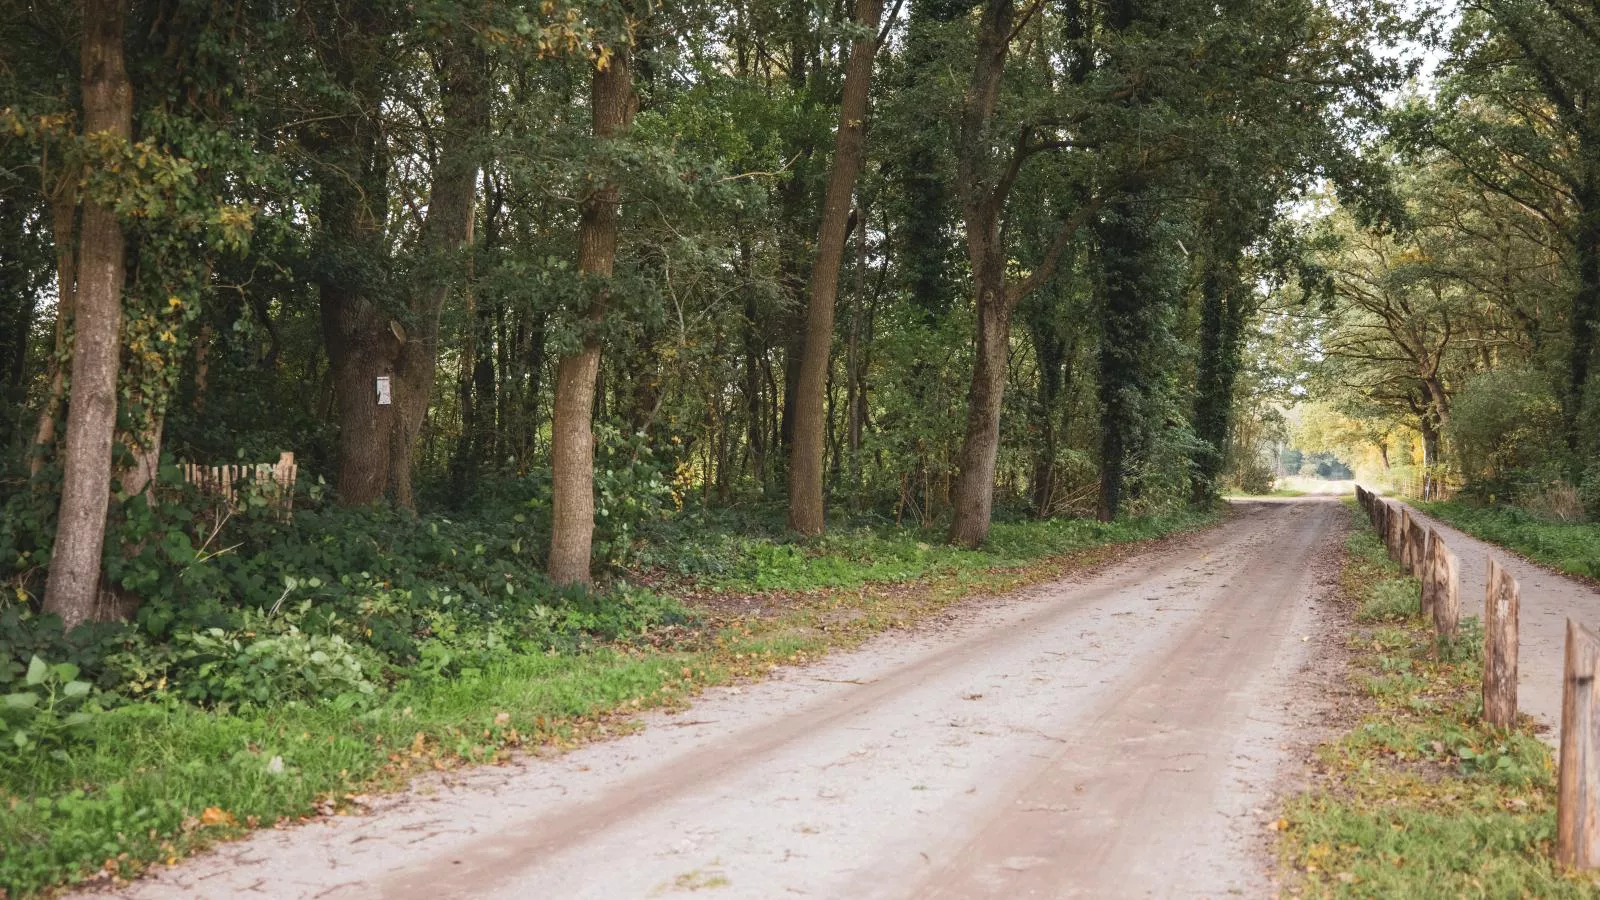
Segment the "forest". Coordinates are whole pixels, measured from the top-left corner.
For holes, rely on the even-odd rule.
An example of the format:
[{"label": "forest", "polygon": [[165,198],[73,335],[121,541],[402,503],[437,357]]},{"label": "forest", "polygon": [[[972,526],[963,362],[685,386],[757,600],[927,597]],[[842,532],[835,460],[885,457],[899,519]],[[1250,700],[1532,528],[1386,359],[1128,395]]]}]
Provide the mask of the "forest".
[{"label": "forest", "polygon": [[[720,624],[684,598],[827,589],[991,570],[1215,521],[1226,494],[1266,494],[1304,463],[1519,523],[1581,525],[1600,514],[1600,392],[1592,385],[1600,307],[1600,12],[1571,0],[1478,0],[1444,10],[1372,0],[426,0],[0,0],[0,713],[0,796],[49,796],[172,747],[116,748],[111,735],[235,743],[259,730],[323,730],[391,708],[437,719],[394,726],[464,758],[487,751],[455,732],[478,699],[421,700],[520,665],[525,680],[576,678],[601,696],[551,701],[571,715],[658,678],[637,653],[694,654]],[[160,859],[187,833],[171,784],[133,781],[126,797],[80,796],[85,812],[41,805],[0,825],[7,843],[51,832],[50,846],[0,860],[0,895],[78,877],[119,853]],[[290,812],[387,764],[352,751],[287,787],[249,786],[262,819]]]}]

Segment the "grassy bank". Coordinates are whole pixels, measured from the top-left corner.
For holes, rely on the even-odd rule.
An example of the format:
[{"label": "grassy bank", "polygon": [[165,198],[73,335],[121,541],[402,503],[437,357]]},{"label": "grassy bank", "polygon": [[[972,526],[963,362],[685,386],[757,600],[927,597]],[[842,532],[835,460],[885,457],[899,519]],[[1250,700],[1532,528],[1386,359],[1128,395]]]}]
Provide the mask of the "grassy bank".
[{"label": "grassy bank", "polygon": [[1460,637],[1448,646],[1436,643],[1430,626],[1417,615],[1417,582],[1402,576],[1369,530],[1357,527],[1347,539],[1340,586],[1349,619],[1350,680],[1349,729],[1319,749],[1315,787],[1288,800],[1279,823],[1281,875],[1291,894],[1321,897],[1593,897],[1594,886],[1561,872],[1550,859],[1555,830],[1553,755],[1525,722],[1507,733],[1481,724],[1481,630],[1476,618],[1465,622]]},{"label": "grassy bank", "polygon": [[96,714],[81,740],[35,753],[0,771],[0,896],[26,896],[72,882],[129,878],[151,864],[174,861],[197,848],[272,823],[359,807],[367,793],[396,788],[418,772],[505,759],[519,750],[557,750],[630,727],[629,712],[681,703],[706,686],[759,676],[779,664],[797,663],[918,619],[970,594],[1016,588],[1125,552],[1141,541],[1207,525],[1214,516],[1184,515],[1105,524],[1071,521],[1001,524],[984,551],[957,550],[937,543],[934,535],[893,528],[854,529],[813,544],[790,544],[777,536],[742,533],[707,522],[648,537],[636,563],[668,594],[650,601],[652,608],[674,606],[673,595],[760,596],[766,614],[750,617],[686,609],[652,618],[660,623],[609,641],[493,647],[449,668],[423,657],[403,670],[391,670],[377,694],[362,703],[345,693],[326,700],[199,705],[162,689]]},{"label": "grassy bank", "polygon": [[1505,547],[1568,574],[1591,579],[1600,579],[1600,524],[1557,522],[1542,518],[1520,508],[1511,506],[1477,506],[1459,502],[1418,504],[1419,508],[1473,536]]}]

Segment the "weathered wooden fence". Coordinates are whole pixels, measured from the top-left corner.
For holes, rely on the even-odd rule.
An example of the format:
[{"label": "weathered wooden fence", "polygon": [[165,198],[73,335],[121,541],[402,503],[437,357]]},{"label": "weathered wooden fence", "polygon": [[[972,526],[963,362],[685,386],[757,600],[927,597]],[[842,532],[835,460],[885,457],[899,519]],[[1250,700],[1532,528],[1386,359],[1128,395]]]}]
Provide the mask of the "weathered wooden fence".
[{"label": "weathered wooden fence", "polygon": [[[1566,866],[1579,869],[1600,869],[1600,686],[1600,635],[1571,619],[1567,620],[1561,730],[1559,743],[1557,861]],[[1446,641],[1459,634],[1459,561],[1436,530],[1426,528],[1408,509],[1358,485],[1355,495],[1376,533],[1382,538],[1391,558],[1420,580],[1419,612],[1431,620],[1437,637]],[[1493,558],[1488,560],[1483,620],[1484,637],[1482,691],[1484,722],[1499,728],[1513,727],[1517,714],[1520,589],[1517,581]]]},{"label": "weathered wooden fence", "polygon": [[277,463],[235,464],[208,466],[191,463],[179,464],[185,481],[202,491],[219,497],[231,508],[238,508],[243,497],[254,491],[265,498],[271,508],[286,518],[292,515],[294,488],[298,471],[293,452],[282,452]]}]

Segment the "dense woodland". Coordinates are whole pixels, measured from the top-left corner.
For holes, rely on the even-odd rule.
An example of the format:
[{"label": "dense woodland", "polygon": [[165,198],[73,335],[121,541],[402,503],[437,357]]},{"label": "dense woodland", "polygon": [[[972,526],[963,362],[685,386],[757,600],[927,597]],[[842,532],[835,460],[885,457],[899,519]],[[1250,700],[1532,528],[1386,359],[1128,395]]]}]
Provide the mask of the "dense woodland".
[{"label": "dense woodland", "polygon": [[[848,586],[1046,556],[1092,543],[1150,536],[1214,515],[1221,494],[1270,492],[1277,473],[1346,476],[1573,521],[1600,515],[1600,105],[1600,13],[1573,0],[1478,0],[1443,10],[1364,0],[691,0],[0,0],[0,721],[13,797],[85,784],[84,767],[144,773],[133,749],[66,750],[102,715],[109,733],[251,744],[267,719],[391,706],[434,716],[418,692],[468,684],[492,665],[539,667],[694,620],[678,594]],[[0,866],[0,893],[74,877],[104,849],[52,831],[69,813],[41,807],[0,837],[38,847]],[[133,797],[92,798],[106,834],[175,834],[187,814]],[[259,808],[290,813],[353,779],[345,761]],[[271,464],[294,453],[298,480],[195,478],[193,467]],[[449,709],[425,727],[452,735]]]},{"label": "dense woodland", "polygon": [[[169,642],[338,594],[298,629],[337,633],[337,617],[390,621],[389,660],[408,662],[441,630],[429,591],[465,592],[481,623],[574,603],[602,619],[705,533],[765,532],[799,552],[831,527],[901,528],[966,549],[985,545],[995,521],[1125,518],[1210,506],[1224,490],[1268,491],[1285,442],[1375,477],[1415,474],[1429,495],[1460,489],[1579,515],[1600,505],[1600,431],[1592,381],[1600,284],[1600,15],[1567,0],[1488,0],[1447,15],[1343,0],[1044,0],[683,3],[475,0],[6,0],[0,4],[0,553],[13,670],[79,622],[132,622],[115,640]],[[292,509],[273,483],[246,479],[228,497],[184,477],[184,466],[271,463],[288,451],[299,461]]]}]

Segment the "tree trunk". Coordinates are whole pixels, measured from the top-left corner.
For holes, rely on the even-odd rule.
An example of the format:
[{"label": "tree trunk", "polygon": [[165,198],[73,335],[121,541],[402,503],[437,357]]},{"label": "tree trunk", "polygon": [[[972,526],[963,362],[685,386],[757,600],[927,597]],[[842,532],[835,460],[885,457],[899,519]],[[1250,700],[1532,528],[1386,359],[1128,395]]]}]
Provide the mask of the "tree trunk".
[{"label": "tree trunk", "polygon": [[[114,210],[93,198],[84,203],[73,347],[71,388],[65,440],[63,489],[44,602],[44,612],[59,615],[68,629],[94,615],[97,603],[110,490],[112,446],[117,414],[116,390],[120,350],[121,297],[125,276],[124,235]],[[122,56],[127,0],[85,0],[82,57],[83,128],[86,135],[102,133],[122,144],[132,137],[132,90]]]},{"label": "tree trunk", "polygon": [[[376,4],[356,4],[321,46],[342,96],[323,122],[308,126],[303,139],[317,157],[320,232],[317,257],[327,261],[316,273],[323,335],[338,426],[336,492],[339,502],[350,507],[380,502],[390,484],[391,441],[396,431],[395,376],[404,329],[373,296],[373,285],[385,281],[391,254],[384,237],[389,211],[389,151],[376,111],[384,92],[370,59],[383,53],[391,27],[384,8]],[[387,402],[380,402],[379,378],[387,382]]]},{"label": "tree trunk", "polygon": [[392,419],[389,477],[394,504],[413,510],[412,469],[413,446],[430,404],[437,364],[440,314],[453,288],[465,282],[461,252],[471,244],[482,137],[488,126],[487,59],[471,34],[463,31],[444,37],[440,51],[443,124],[437,168],[433,176],[426,217],[418,240],[425,267],[424,284],[410,299],[411,326],[400,343],[395,361],[394,398],[397,414]]},{"label": "tree trunk", "polygon": [[839,275],[848,234],[851,200],[863,161],[868,98],[882,0],[856,0],[855,19],[864,34],[854,43],[845,71],[836,143],[818,234],[795,401],[794,432],[789,469],[789,524],[795,531],[808,536],[820,535],[824,529],[825,386],[829,367]]},{"label": "tree trunk", "polygon": [[968,400],[968,415],[952,502],[954,511],[948,540],[961,546],[976,547],[986,539],[989,529],[1006,370],[1011,308],[1005,282],[1005,257],[999,221],[1005,197],[996,195],[982,172],[989,152],[988,131],[998,97],[1016,11],[1012,0],[988,0],[980,21],[973,73],[963,105],[958,152],[958,183],[961,191],[966,240],[976,299],[976,357]]},{"label": "tree trunk", "polygon": [[[599,337],[594,331],[604,316],[607,296],[606,282],[613,272],[618,241],[620,192],[618,184],[610,180],[584,200],[580,214],[578,267],[586,279],[599,283],[585,319],[589,329],[578,352],[563,355],[559,362],[555,392],[552,456],[552,528],[548,573],[558,585],[589,585],[595,512],[593,489],[593,439],[592,422],[601,347]],[[605,68],[596,68],[592,77],[592,128],[595,137],[605,142],[619,137],[631,124],[634,104],[628,47],[619,47]]]},{"label": "tree trunk", "polygon": [[1003,268],[994,266],[980,276],[976,271],[974,280],[979,290],[977,316],[977,353],[968,399],[968,412],[958,475],[953,492],[953,518],[949,538],[951,542],[964,547],[977,547],[986,540],[991,522],[994,486],[998,455],[1000,423],[1006,379],[1009,346],[1010,312],[1005,296]]},{"label": "tree trunk", "polygon": [[1194,430],[1199,444],[1193,458],[1193,475],[1191,481],[1191,502],[1200,505],[1211,501],[1216,493],[1218,480],[1225,465],[1230,428],[1234,385],[1239,365],[1243,323],[1241,289],[1235,255],[1229,247],[1227,258],[1208,259],[1202,281],[1202,300],[1200,346],[1195,385]]},{"label": "tree trunk", "polygon": [[1586,450],[1582,433],[1582,417],[1595,344],[1596,329],[1600,321],[1600,176],[1589,178],[1577,195],[1577,230],[1574,247],[1579,277],[1570,320],[1569,383],[1564,412],[1567,444],[1575,459]]}]

